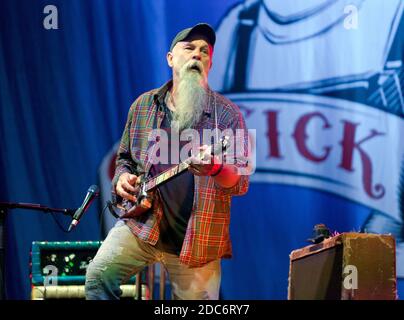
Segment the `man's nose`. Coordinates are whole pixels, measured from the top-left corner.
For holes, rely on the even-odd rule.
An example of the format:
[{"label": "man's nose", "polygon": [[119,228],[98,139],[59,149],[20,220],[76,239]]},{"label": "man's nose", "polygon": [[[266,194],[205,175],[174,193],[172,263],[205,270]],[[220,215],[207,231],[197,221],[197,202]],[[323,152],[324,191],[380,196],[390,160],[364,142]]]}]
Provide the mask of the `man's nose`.
[{"label": "man's nose", "polygon": [[193,56],[192,58],[197,60],[201,60],[201,52],[199,51],[194,51]]}]

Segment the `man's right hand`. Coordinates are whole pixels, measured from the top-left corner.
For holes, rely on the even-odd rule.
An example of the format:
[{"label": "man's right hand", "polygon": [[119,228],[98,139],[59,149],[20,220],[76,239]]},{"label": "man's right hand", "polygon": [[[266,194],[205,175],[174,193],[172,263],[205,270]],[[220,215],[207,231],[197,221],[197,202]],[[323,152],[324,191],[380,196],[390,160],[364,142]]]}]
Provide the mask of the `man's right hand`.
[{"label": "man's right hand", "polygon": [[136,196],[134,196],[138,191],[139,189],[140,177],[137,176],[133,174],[127,173],[123,173],[119,178],[116,187],[116,191],[117,195],[121,196],[121,197],[130,201],[136,202],[137,200]]}]

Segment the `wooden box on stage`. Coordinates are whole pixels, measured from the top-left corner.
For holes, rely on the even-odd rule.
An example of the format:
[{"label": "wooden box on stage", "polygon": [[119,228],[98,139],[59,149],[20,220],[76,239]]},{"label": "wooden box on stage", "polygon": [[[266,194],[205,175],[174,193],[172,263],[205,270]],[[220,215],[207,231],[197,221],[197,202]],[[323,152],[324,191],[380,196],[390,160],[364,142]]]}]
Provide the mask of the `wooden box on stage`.
[{"label": "wooden box on stage", "polygon": [[384,235],[361,233],[343,233],[336,236],[329,238],[318,244],[314,244],[291,252],[290,257],[288,300],[334,300],[392,300],[397,298],[396,277],[395,239],[390,235]]}]

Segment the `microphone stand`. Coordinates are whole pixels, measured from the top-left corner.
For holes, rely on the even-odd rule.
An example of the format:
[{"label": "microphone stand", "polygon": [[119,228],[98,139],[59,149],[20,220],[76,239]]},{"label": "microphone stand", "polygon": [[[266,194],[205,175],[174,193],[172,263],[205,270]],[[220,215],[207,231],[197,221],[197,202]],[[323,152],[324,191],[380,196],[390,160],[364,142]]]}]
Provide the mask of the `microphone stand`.
[{"label": "microphone stand", "polygon": [[5,274],[5,253],[6,249],[5,244],[5,225],[7,210],[10,209],[27,209],[40,211],[48,213],[54,212],[58,212],[72,217],[77,209],[55,208],[51,208],[40,204],[26,203],[0,202],[0,300],[6,299]]},{"label": "microphone stand", "polygon": [[64,214],[65,215],[73,216],[76,209],[55,208],[51,208],[40,204],[26,203],[1,202],[0,203],[0,210],[9,209],[13,209],[17,208],[35,210],[41,211],[49,213],[50,212],[59,212]]}]

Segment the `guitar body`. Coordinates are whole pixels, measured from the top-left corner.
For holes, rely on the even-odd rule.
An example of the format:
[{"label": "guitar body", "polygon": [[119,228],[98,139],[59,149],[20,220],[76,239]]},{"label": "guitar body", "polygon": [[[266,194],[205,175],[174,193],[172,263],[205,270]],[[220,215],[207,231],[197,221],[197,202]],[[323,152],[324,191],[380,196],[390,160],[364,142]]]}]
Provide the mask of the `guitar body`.
[{"label": "guitar body", "polygon": [[146,186],[145,183],[141,183],[140,186],[139,191],[137,195],[137,200],[138,201],[134,202],[124,199],[119,207],[120,211],[121,211],[120,218],[132,218],[137,217],[143,214],[147,211],[152,207],[153,196],[154,192],[146,192],[145,190]]},{"label": "guitar body", "polygon": [[121,206],[121,213],[120,218],[134,218],[139,216],[143,214],[152,207],[152,203],[147,199],[143,199],[140,203],[135,203],[128,201],[124,201]]},{"label": "guitar body", "polygon": [[[137,199],[136,203],[124,199],[121,204],[115,206],[120,210],[119,214],[120,218],[134,218],[140,216],[152,208],[152,204],[154,196],[154,192],[158,186],[168,181],[188,169],[189,165],[189,160],[185,160],[185,161],[161,173],[156,177],[148,179],[141,175],[141,182],[139,185],[139,191],[136,197]],[[212,146],[206,151],[213,155],[216,155],[226,150],[229,143],[229,136],[223,136],[219,143],[212,147]],[[200,159],[204,159],[204,151],[199,154]]]}]

